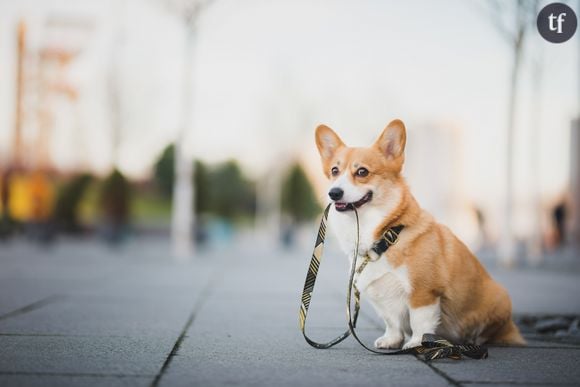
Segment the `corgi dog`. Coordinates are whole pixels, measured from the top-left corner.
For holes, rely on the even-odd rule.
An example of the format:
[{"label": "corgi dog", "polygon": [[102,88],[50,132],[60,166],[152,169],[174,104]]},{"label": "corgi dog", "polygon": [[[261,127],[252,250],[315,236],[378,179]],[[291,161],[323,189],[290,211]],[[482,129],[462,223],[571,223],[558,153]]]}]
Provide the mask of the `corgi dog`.
[{"label": "corgi dog", "polygon": [[[411,193],[402,175],[407,130],[401,120],[393,120],[383,131],[374,144],[367,148],[347,147],[333,130],[323,124],[316,128],[316,144],[320,154],[324,173],[331,181],[328,194],[333,204],[329,216],[329,223],[337,235],[341,247],[352,261],[356,239],[359,238],[358,265],[386,231],[391,227],[403,226],[396,243],[374,260],[370,261],[355,278],[356,286],[369,301],[386,325],[385,333],[374,342],[375,347],[384,349],[409,348],[421,345],[422,334],[435,333],[455,343],[524,345],[525,341],[512,320],[511,300],[506,290],[493,280],[478,260],[462,242],[445,226],[436,222],[430,214],[421,208]],[[352,207],[357,209],[360,225],[358,237],[355,215]]]}]

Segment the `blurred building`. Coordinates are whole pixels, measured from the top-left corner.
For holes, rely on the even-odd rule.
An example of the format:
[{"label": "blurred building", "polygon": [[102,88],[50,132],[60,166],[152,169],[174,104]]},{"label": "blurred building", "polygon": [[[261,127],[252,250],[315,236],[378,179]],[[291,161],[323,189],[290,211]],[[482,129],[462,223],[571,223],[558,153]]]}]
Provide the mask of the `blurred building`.
[{"label": "blurred building", "polygon": [[477,236],[477,229],[473,212],[472,203],[470,203],[464,188],[463,166],[465,161],[462,153],[464,148],[462,130],[454,125],[443,123],[428,123],[430,124],[415,125],[408,130],[404,174],[413,194],[419,202],[420,206],[430,212],[438,221],[451,227],[458,236],[470,244],[475,243]]},{"label": "blurred building", "polygon": [[79,124],[77,106],[79,89],[70,75],[70,70],[83,46],[92,26],[87,20],[68,17],[64,18],[49,16],[41,19],[20,19],[15,36],[17,41],[16,52],[15,107],[13,140],[11,159],[12,163],[29,168],[48,169],[52,167],[51,159],[53,138],[57,130],[65,126],[68,130],[67,137],[72,139],[81,157],[83,151],[78,142]]},{"label": "blurred building", "polygon": [[571,122],[570,141],[570,184],[572,203],[572,207],[571,238],[574,243],[580,243],[580,117]]}]

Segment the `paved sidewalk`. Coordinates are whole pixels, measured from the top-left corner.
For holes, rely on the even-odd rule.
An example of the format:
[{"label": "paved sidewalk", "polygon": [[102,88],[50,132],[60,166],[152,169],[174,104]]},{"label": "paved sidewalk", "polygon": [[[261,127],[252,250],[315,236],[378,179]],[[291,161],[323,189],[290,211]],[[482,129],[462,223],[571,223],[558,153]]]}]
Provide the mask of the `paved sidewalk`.
[{"label": "paved sidewalk", "polygon": [[[137,240],[119,251],[91,242],[66,242],[47,249],[19,243],[0,245],[0,386],[153,386],[220,386],[224,385],[259,386],[331,385],[336,386],[371,385],[537,385],[580,385],[580,345],[533,335],[527,348],[491,348],[488,360],[438,361],[428,364],[411,356],[383,357],[367,353],[351,339],[330,350],[315,350],[305,343],[298,329],[297,314],[301,290],[310,252],[285,252],[257,251],[244,247],[203,253],[187,264],[171,262],[164,242]],[[519,314],[580,314],[580,275],[560,272],[516,271],[493,273],[507,287],[513,296],[515,312]],[[329,254],[323,263],[308,327],[311,337],[321,340],[330,338],[344,329],[344,298],[347,266],[344,257]],[[361,335],[370,343],[381,334],[380,324],[367,304],[361,323]]]}]

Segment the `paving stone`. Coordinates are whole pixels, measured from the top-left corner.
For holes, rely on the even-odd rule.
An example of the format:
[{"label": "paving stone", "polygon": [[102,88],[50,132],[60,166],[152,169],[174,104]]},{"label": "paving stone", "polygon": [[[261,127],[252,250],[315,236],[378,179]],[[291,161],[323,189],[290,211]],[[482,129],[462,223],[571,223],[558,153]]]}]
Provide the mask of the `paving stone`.
[{"label": "paving stone", "polygon": [[540,335],[524,335],[526,342],[526,347],[541,348],[575,348],[580,349],[580,343],[571,342],[566,340],[559,341],[557,340],[547,340],[544,336]]},{"label": "paving stone", "polygon": [[107,336],[113,335],[122,336],[178,336],[195,302],[195,293],[185,299],[178,297],[174,298],[166,297],[158,297],[149,301],[139,300],[107,299],[101,300],[87,297],[80,299],[70,298],[24,314],[0,321],[0,333],[39,334],[82,335]]},{"label": "paving stone", "polygon": [[80,386],[89,387],[142,387],[149,386],[154,378],[150,377],[125,377],[90,376],[68,375],[24,375],[20,374],[14,375],[0,374],[0,385],[14,387],[44,387],[48,386],[69,387],[76,387]]},{"label": "paving stone", "polygon": [[[302,362],[291,359],[274,359],[261,356],[251,360],[247,357],[234,363],[222,362],[214,362],[189,360],[178,358],[170,370],[161,380],[160,386],[221,386],[228,385],[251,386],[379,386],[387,385],[400,386],[449,386],[448,382],[436,374],[425,365],[412,358],[405,362],[401,362],[375,358],[374,361],[364,360],[356,361],[341,354],[323,361],[315,359],[304,358]],[[177,369],[189,369],[189,372],[176,372]]]},{"label": "paving stone", "polygon": [[[491,383],[493,384],[487,383],[463,383],[460,385],[467,387],[522,387],[522,384],[514,383]],[[531,386],[536,387],[551,387],[558,386],[558,384],[543,384],[539,383],[541,384],[534,384]],[[564,384],[563,386],[569,386],[568,384]]]},{"label": "paving stone", "polygon": [[0,336],[0,375],[6,373],[51,373],[55,374],[64,373],[77,374],[128,375],[155,376],[160,369],[174,343],[176,337],[149,338],[109,337],[15,336]]},{"label": "paving stone", "polygon": [[559,348],[544,349],[493,347],[489,349],[489,358],[484,360],[477,360],[455,361],[449,360],[433,362],[433,366],[442,371],[447,375],[460,382],[505,383],[534,384],[572,384],[580,382],[580,369],[577,364],[580,357],[580,349],[576,348],[567,349]]},{"label": "paving stone", "polygon": [[577,314],[580,310],[580,297],[576,296],[580,293],[580,282],[578,273],[559,273],[547,271],[529,270],[512,270],[500,271],[494,270],[491,275],[499,282],[506,287],[512,299],[514,314],[532,314],[543,315]]},{"label": "paving stone", "polygon": [[233,384],[238,385],[266,386],[325,385],[341,386],[364,385],[432,385],[437,386],[448,385],[447,381],[435,373],[424,364],[411,356],[383,357],[366,353],[352,342],[329,350],[319,350],[309,347],[299,335],[261,336],[257,333],[240,337],[221,335],[211,335],[207,331],[201,332],[194,331],[195,335],[188,337],[161,380],[161,386],[197,385],[212,386]]},{"label": "paving stone", "polygon": [[71,281],[49,280],[39,278],[35,279],[7,278],[6,275],[0,275],[0,320],[6,315],[17,310],[46,299],[48,297],[60,295],[64,293],[69,292],[79,286],[80,282]]},{"label": "paving stone", "polygon": [[[447,385],[447,381],[433,371],[426,365],[412,356],[380,357],[367,352],[351,339],[330,350],[317,350],[307,344],[299,331],[297,323],[288,325],[286,319],[296,320],[296,310],[285,311],[283,306],[270,297],[262,301],[261,309],[272,313],[264,320],[241,317],[244,307],[255,310],[259,302],[258,298],[244,303],[231,302],[232,309],[226,308],[220,296],[212,296],[200,311],[169,368],[161,380],[161,385],[251,385],[255,386],[288,385],[322,385],[345,386],[372,384],[416,385],[427,384],[436,386]],[[344,323],[341,327],[314,327],[309,330],[311,336],[323,341],[341,333],[347,327]],[[363,338],[370,343],[382,333],[378,329],[365,328],[360,331]],[[334,316],[326,314],[326,320],[333,320]],[[231,313],[229,319],[224,313]]]}]

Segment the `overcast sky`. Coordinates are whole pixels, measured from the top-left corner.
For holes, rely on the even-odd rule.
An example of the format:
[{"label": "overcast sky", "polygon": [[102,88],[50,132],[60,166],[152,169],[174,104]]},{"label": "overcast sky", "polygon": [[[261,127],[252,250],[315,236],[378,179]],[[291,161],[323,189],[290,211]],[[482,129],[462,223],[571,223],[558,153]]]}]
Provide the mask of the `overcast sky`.
[{"label": "overcast sky", "polygon": [[[486,1],[348,1],[216,0],[199,19],[194,60],[194,98],[190,109],[192,124],[186,140],[188,153],[211,162],[235,157],[255,177],[280,160],[298,157],[313,169],[310,175],[321,177],[313,136],[314,126],[323,122],[336,129],[350,145],[365,145],[371,142],[392,118],[403,118],[410,132],[434,125],[456,127],[461,133],[464,181],[467,194],[477,200],[496,200],[502,193],[505,159],[505,130],[511,51],[486,14]],[[78,105],[72,108],[62,101],[59,110],[61,126],[55,132],[51,147],[56,164],[67,168],[81,161],[102,172],[112,165],[108,78],[112,67],[117,69],[121,94],[122,128],[119,167],[133,176],[146,176],[157,154],[175,137],[180,122],[184,31],[179,19],[167,10],[162,0],[59,0],[3,0],[0,5],[0,150],[5,156],[10,150],[14,108],[15,34],[18,18],[25,17],[31,28],[31,46],[48,40],[41,27],[46,17],[73,17],[89,21],[93,26],[80,55],[70,70],[70,79],[81,90]],[[550,198],[564,191],[569,173],[569,134],[571,120],[580,114],[578,68],[579,34],[565,44],[548,44],[532,28],[526,48],[528,53],[542,58],[544,64],[540,109],[534,109],[529,60],[523,66],[516,138],[516,187],[519,196],[529,192],[533,141],[538,145],[537,162],[542,192]],[[539,136],[532,138],[532,121],[538,121]]]}]

